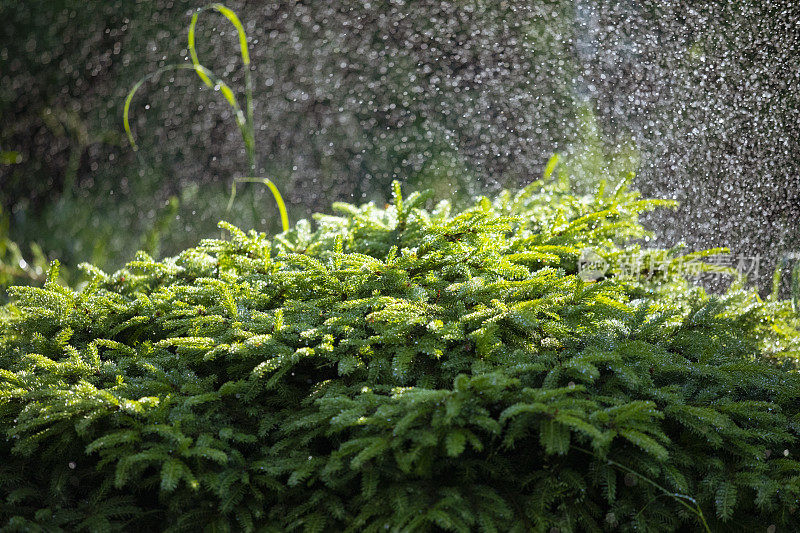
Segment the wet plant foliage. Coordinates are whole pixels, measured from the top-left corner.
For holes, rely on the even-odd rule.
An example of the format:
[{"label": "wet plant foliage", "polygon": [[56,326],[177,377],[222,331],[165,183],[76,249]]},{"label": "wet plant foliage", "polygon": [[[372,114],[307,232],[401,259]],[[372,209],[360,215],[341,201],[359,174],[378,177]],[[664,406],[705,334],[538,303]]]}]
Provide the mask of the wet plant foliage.
[{"label": "wet plant foliage", "polygon": [[[490,199],[483,196],[461,212],[421,191],[403,196],[397,183],[390,206],[333,204],[336,215],[319,214],[272,238],[221,223],[228,234],[159,262],[142,252],[114,275],[84,264],[90,283],[77,290],[57,284],[55,265],[44,288],[14,287],[0,323],[0,526],[7,531],[588,531],[751,531],[775,525],[780,532],[799,529],[800,377],[796,372],[797,326],[789,301],[763,300],[739,281],[724,295],[710,295],[682,278],[680,265],[701,261],[704,254],[680,255],[673,249],[665,268],[642,277],[622,275],[626,259],[643,252],[638,214],[668,203],[642,199],[622,186],[587,197],[571,196],[564,181],[550,179]],[[601,278],[587,281],[579,273],[581,252],[593,248],[610,266]]]}]

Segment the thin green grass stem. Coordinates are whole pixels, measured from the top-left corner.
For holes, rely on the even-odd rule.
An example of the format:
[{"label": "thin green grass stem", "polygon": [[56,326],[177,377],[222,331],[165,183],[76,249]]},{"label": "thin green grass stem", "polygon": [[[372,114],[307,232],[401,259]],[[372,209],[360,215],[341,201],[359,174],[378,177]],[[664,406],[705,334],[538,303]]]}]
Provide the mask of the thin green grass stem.
[{"label": "thin green grass stem", "polygon": [[[711,530],[699,505],[695,499],[687,495],[672,492],[649,478],[631,469],[626,466],[609,459],[605,459],[608,464],[616,467],[625,472],[635,476],[663,492],[663,494],[673,498],[679,503],[685,507],[698,517],[698,519],[707,533],[711,533]],[[573,445],[569,447],[593,456],[596,455],[589,450]]]}]

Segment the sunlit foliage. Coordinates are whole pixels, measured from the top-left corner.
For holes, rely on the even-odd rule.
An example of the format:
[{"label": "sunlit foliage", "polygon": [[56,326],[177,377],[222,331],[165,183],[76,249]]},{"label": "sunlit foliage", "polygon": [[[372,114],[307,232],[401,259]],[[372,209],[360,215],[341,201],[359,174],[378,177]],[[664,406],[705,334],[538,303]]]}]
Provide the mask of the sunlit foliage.
[{"label": "sunlit foliage", "polygon": [[[0,420],[6,439],[0,443],[0,526],[10,531],[61,530],[451,531],[752,530],[774,524],[784,530],[798,529],[800,378],[793,370],[797,334],[788,302],[764,301],[738,283],[724,296],[711,296],[682,279],[678,266],[693,258],[673,256],[667,267],[645,279],[623,275],[620,266],[630,254],[651,253],[630,242],[645,235],[637,215],[664,202],[641,200],[622,186],[584,198],[570,196],[562,180],[481,199],[460,213],[420,192],[403,197],[396,183],[391,206],[333,204],[338,216],[320,215],[272,238],[220,224],[229,234],[158,262],[143,252],[114,275],[85,264],[90,283],[78,292],[51,281],[42,288],[16,288],[0,324]],[[609,262],[605,276],[592,282],[579,276],[581,251],[589,246]]]}]

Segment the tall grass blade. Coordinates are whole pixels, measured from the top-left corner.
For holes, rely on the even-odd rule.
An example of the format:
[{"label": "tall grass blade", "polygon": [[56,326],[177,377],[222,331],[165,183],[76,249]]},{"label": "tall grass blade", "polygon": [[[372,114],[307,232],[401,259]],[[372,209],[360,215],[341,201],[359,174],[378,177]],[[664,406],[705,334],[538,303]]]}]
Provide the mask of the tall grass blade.
[{"label": "tall grass blade", "polygon": [[555,153],[550,157],[547,163],[542,177],[546,180],[550,178],[555,170],[555,169],[559,162],[560,158],[559,154]]},{"label": "tall grass blade", "polygon": [[[192,16],[188,30],[188,47],[192,64],[173,64],[162,67],[139,80],[133,87],[126,97],[123,112],[123,120],[125,131],[134,150],[138,150],[129,122],[130,106],[134,96],[143,84],[169,70],[188,69],[194,70],[206,86],[220,91],[235,113],[237,123],[244,142],[251,172],[256,172],[255,155],[255,131],[253,118],[252,87],[252,79],[250,69],[250,60],[245,30],[238,16],[230,9],[218,2],[198,9]],[[196,48],[196,27],[200,13],[207,10],[215,10],[224,16],[236,29],[238,36],[241,56],[245,71],[246,97],[246,116],[242,111],[233,91],[222,79],[200,63]],[[273,194],[280,214],[283,231],[287,231],[289,227],[288,215],[284,201],[276,185],[270,179],[259,177],[244,177],[235,179],[232,185],[230,198],[225,213],[231,210],[237,191],[237,183],[261,183],[267,186]]]},{"label": "tall grass blade", "polygon": [[772,301],[777,301],[780,292],[780,288],[782,276],[782,270],[786,261],[785,257],[781,257],[778,261],[774,270],[772,280],[772,289],[769,298]]},{"label": "tall grass blade", "polygon": [[[252,95],[252,81],[250,69],[250,60],[246,33],[238,16],[230,9],[218,2],[198,9],[192,16],[188,32],[188,46],[192,64],[200,67],[199,59],[196,48],[196,26],[200,13],[207,10],[216,10],[232,23],[238,34],[240,53],[245,70],[246,108],[246,128],[242,129],[243,139],[245,143],[251,171],[255,173],[255,148]],[[207,86],[211,87],[213,83],[205,71],[197,71],[200,78]]]},{"label": "tall grass blade", "polygon": [[163,74],[164,72],[172,70],[193,70],[199,74],[203,75],[214,81],[213,87],[218,88],[235,113],[238,126],[242,131],[246,126],[246,120],[233,92],[228,85],[218,78],[209,70],[201,65],[177,64],[169,64],[143,77],[135,84],[126,97],[123,110],[123,120],[125,131],[134,151],[138,150],[138,147],[133,136],[129,120],[129,116],[130,106],[134,96],[141,86],[146,82]]},{"label": "tall grass blade", "polygon": [[284,232],[289,230],[289,223],[288,216],[285,204],[279,191],[275,184],[267,178],[261,177],[241,177],[235,179],[232,185],[230,198],[226,209],[226,213],[230,212],[237,192],[236,183],[261,183],[267,186],[272,193],[277,204],[281,219],[282,229]]}]

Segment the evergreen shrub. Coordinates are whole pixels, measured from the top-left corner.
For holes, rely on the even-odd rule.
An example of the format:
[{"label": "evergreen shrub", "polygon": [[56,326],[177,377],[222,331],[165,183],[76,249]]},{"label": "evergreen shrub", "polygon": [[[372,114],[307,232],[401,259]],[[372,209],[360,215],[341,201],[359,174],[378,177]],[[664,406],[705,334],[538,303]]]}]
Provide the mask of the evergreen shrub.
[{"label": "evergreen shrub", "polygon": [[[738,281],[723,295],[708,294],[681,275],[706,255],[644,249],[638,214],[667,202],[640,199],[623,186],[591,197],[572,197],[563,183],[536,183],[518,191],[480,199],[460,213],[418,191],[403,198],[397,183],[389,206],[333,204],[340,216],[315,215],[316,227],[304,219],[274,238],[220,224],[229,234],[158,262],[143,252],[114,275],[84,264],[90,282],[78,290],[56,284],[57,264],[44,288],[14,287],[0,322],[0,525],[6,531],[626,531],[799,531],[800,378],[796,372],[797,323],[787,301],[764,300]],[[595,281],[579,276],[580,256],[588,247],[605,259],[609,268]],[[660,255],[669,259],[643,276],[624,275],[631,257]]]}]

